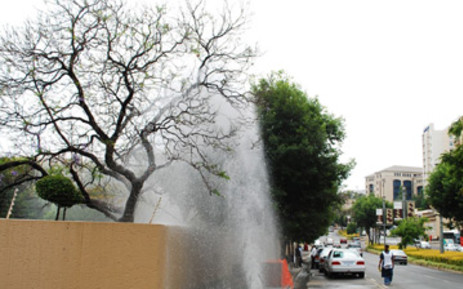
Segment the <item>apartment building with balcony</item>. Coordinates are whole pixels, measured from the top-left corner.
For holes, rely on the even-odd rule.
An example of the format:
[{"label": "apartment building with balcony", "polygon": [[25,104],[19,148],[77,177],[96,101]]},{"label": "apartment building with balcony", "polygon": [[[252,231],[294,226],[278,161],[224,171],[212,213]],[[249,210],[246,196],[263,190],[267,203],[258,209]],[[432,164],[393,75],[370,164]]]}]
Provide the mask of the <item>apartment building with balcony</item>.
[{"label": "apartment building with balcony", "polygon": [[405,191],[405,200],[411,200],[414,195],[423,194],[424,187],[423,168],[418,167],[396,166],[391,166],[366,177],[365,187],[367,194],[373,194],[380,198],[384,197],[387,201],[392,202],[396,200],[402,200],[402,191]]}]

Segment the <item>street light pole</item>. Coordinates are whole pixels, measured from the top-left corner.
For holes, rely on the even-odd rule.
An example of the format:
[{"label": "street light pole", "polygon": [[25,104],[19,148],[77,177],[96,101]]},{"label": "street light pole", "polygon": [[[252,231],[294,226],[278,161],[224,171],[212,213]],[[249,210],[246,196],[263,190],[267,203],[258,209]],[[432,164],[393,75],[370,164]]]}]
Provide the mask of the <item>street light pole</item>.
[{"label": "street light pole", "polygon": [[441,254],[444,253],[443,235],[443,227],[442,225],[443,221],[442,216],[439,212],[439,225],[440,229],[439,227],[440,233],[439,239],[440,247],[440,252]]},{"label": "street light pole", "polygon": [[385,199],[385,193],[384,191],[385,181],[383,178],[382,183],[382,190],[383,194],[382,198],[383,220],[383,230],[384,242],[384,246],[386,243],[386,224],[387,220],[386,216]]},{"label": "street light pole", "polygon": [[406,214],[407,207],[406,204],[406,198],[405,196],[406,192],[406,188],[404,185],[402,188],[402,219],[405,220],[407,215]]}]

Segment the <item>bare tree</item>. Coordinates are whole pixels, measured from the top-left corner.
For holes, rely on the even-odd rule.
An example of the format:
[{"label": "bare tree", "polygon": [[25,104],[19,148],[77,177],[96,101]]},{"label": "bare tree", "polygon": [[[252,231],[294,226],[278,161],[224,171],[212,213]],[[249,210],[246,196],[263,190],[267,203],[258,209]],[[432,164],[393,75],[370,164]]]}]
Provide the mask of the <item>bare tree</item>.
[{"label": "bare tree", "polygon": [[[217,107],[211,99],[219,97],[231,107],[238,110],[247,103],[245,91],[246,71],[255,55],[252,48],[243,44],[240,38],[246,25],[244,9],[233,9],[225,5],[220,13],[209,13],[205,3],[186,4],[174,14],[165,6],[136,8],[129,7],[120,0],[60,0],[33,22],[29,21],[22,28],[6,28],[0,39],[0,128],[7,133],[21,151],[24,161],[0,165],[0,171],[19,165],[30,165],[37,173],[29,175],[29,180],[35,180],[47,174],[47,169],[57,166],[65,167],[82,194],[88,207],[95,209],[116,220],[129,222],[134,220],[134,211],[146,180],[154,173],[177,161],[186,162],[197,171],[211,194],[216,191],[209,181],[211,177],[225,177],[225,173],[206,156],[205,148],[229,150],[229,141],[237,129],[232,124],[229,129],[212,129],[217,119]],[[121,216],[108,200],[100,197],[102,180],[114,179],[129,192]],[[144,162],[135,168],[125,164],[135,150],[142,153]]]}]

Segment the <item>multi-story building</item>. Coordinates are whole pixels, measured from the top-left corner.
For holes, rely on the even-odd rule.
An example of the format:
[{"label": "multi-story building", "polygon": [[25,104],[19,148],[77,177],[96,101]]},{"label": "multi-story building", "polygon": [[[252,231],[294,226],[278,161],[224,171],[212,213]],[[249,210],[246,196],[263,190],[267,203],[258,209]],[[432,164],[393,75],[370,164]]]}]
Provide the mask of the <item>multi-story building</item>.
[{"label": "multi-story building", "polygon": [[422,137],[423,165],[424,175],[424,179],[427,180],[434,168],[440,161],[440,157],[442,153],[447,152],[453,149],[455,145],[455,139],[453,136],[449,136],[448,132],[448,128],[441,130],[434,130],[434,124],[430,123],[424,130]]},{"label": "multi-story building", "polygon": [[396,200],[402,200],[402,192],[405,191],[405,200],[412,200],[413,195],[423,194],[424,185],[423,174],[423,168],[415,167],[397,166],[394,166],[384,169],[366,177],[366,193],[373,194],[378,197],[383,198],[388,201],[392,202]]}]

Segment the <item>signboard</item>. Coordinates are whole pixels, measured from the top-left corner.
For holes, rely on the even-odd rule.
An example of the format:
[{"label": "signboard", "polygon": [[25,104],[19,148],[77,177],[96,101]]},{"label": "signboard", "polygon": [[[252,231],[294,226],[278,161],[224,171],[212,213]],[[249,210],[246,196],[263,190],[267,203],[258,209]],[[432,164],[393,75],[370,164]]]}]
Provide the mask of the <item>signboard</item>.
[{"label": "signboard", "polygon": [[378,216],[382,216],[383,212],[383,209],[376,209],[376,215]]},{"label": "signboard", "polygon": [[402,201],[394,201],[393,205],[394,209],[402,209]]}]

